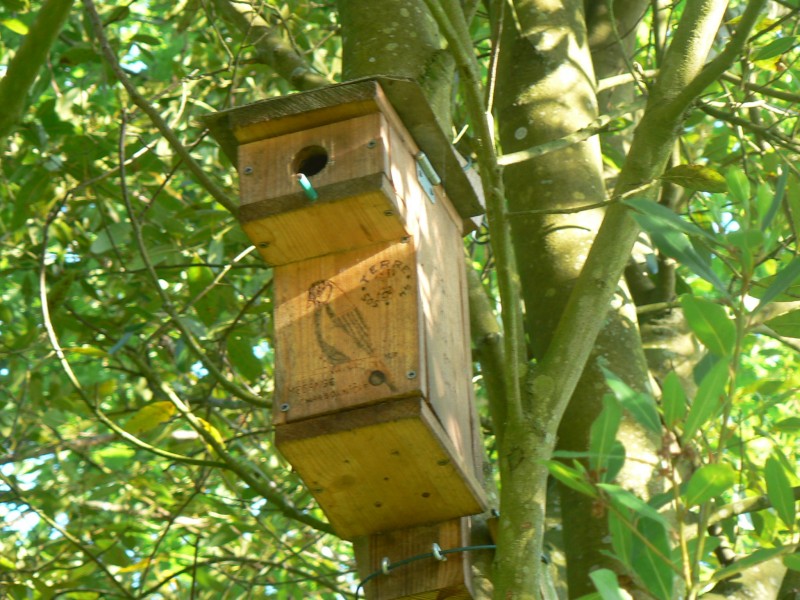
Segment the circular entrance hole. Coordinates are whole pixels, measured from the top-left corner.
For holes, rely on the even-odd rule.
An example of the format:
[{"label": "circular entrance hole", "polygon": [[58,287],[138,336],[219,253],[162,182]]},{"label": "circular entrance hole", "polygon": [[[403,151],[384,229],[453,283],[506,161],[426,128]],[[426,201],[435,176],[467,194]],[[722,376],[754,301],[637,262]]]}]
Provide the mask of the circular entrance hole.
[{"label": "circular entrance hole", "polygon": [[293,173],[300,174],[310,177],[317,174],[323,170],[328,162],[328,154],[324,147],[314,145],[306,147],[300,150],[295,156],[293,160],[292,167]]}]

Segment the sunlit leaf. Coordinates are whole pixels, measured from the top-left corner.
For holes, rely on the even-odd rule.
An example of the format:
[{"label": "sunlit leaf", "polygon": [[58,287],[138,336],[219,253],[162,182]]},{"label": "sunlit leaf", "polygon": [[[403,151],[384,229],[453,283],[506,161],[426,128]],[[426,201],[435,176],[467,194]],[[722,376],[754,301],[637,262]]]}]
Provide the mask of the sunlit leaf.
[{"label": "sunlit leaf", "polygon": [[654,432],[661,432],[661,424],[655,402],[652,396],[648,393],[635,391],[612,372],[604,368],[604,372],[609,386],[623,407],[641,424]]},{"label": "sunlit leaf", "polygon": [[757,49],[751,57],[753,61],[758,61],[767,60],[777,56],[779,56],[793,49],[797,44],[798,37],[794,36],[787,36],[778,38]]},{"label": "sunlit leaf", "polygon": [[603,600],[627,600],[631,598],[630,594],[623,590],[619,585],[616,574],[612,571],[608,569],[596,569],[589,574],[594,585]]},{"label": "sunlit leaf", "polygon": [[672,428],[685,417],[687,410],[688,403],[686,395],[679,378],[675,372],[672,371],[667,374],[662,384],[662,409],[666,426]]},{"label": "sunlit leaf", "polygon": [[710,301],[690,295],[684,295],[679,299],[688,323],[701,342],[712,352],[720,356],[731,356],[735,345],[737,334],[735,325],[728,316],[724,308],[720,305]]},{"label": "sunlit leaf", "polygon": [[689,440],[712,418],[721,411],[724,404],[723,396],[729,377],[729,363],[724,360],[719,360],[704,377],[690,406],[683,429],[683,436],[685,440]]},{"label": "sunlit leaf", "polygon": [[566,465],[558,461],[547,461],[547,467],[551,475],[563,484],[576,491],[591,497],[595,497],[598,495],[591,484],[586,481],[585,477],[581,472]]},{"label": "sunlit leaf", "polygon": [[590,432],[590,466],[595,470],[599,471],[605,468],[613,447],[622,416],[622,407],[614,396],[606,395],[603,399],[603,409],[592,424]]},{"label": "sunlit leaf", "polygon": [[704,503],[730,489],[736,481],[737,476],[736,472],[730,465],[723,463],[716,463],[700,467],[692,476],[688,484],[685,494],[686,505],[692,506]]},{"label": "sunlit leaf", "polygon": [[[222,435],[217,428],[206,420],[198,417],[197,419],[202,427],[213,439],[216,443],[224,449],[225,447],[225,441]],[[210,442],[206,442],[207,450],[213,454],[215,451],[214,447]]]},{"label": "sunlit leaf", "polygon": [[770,456],[765,463],[764,476],[767,486],[767,494],[771,504],[783,522],[790,528],[794,527],[796,512],[796,503],[791,484],[780,461]]},{"label": "sunlit leaf", "polygon": [[640,516],[650,519],[667,527],[669,526],[666,518],[640,498],[629,491],[615,484],[600,483],[596,486],[601,489],[620,505],[632,510]]},{"label": "sunlit leaf", "polygon": [[175,413],[176,409],[173,403],[169,401],[158,401],[145,406],[138,410],[127,422],[123,428],[127,431],[135,434],[148,431],[168,421]]},{"label": "sunlit leaf", "polygon": [[787,265],[780,269],[774,279],[761,296],[760,301],[754,311],[758,311],[791,286],[800,276],[800,257],[794,259]]},{"label": "sunlit leaf", "polygon": [[22,35],[27,35],[28,31],[28,26],[18,19],[13,18],[9,19],[3,19],[0,23],[7,28],[15,33]]}]

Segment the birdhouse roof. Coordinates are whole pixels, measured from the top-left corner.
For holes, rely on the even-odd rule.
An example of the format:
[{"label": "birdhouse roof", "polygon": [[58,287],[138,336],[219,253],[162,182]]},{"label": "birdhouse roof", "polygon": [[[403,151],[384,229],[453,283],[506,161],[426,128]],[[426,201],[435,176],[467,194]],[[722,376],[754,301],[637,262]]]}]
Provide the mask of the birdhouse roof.
[{"label": "birdhouse roof", "polygon": [[464,220],[483,214],[482,193],[475,177],[468,177],[458,155],[439,125],[418,84],[410,79],[381,77],[364,79],[270,99],[204,116],[201,120],[235,166],[240,145],[337,122],[376,112],[387,111],[387,101],[397,114],[421,151],[425,153],[439,176],[453,205]]}]

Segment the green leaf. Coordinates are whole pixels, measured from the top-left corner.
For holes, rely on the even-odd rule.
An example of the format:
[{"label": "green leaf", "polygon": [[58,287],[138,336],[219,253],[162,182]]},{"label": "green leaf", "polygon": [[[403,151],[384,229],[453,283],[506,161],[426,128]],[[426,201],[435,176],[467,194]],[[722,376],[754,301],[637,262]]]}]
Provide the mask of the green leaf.
[{"label": "green leaf", "polygon": [[689,325],[700,340],[710,351],[719,356],[730,356],[735,346],[737,334],[735,325],[728,316],[723,307],[711,301],[694,297],[690,295],[682,295],[679,300]]},{"label": "green leaf", "polygon": [[735,470],[729,465],[724,463],[719,463],[702,466],[692,475],[685,493],[686,505],[693,506],[704,503],[728,490],[735,484],[737,475]]},{"label": "green leaf", "polygon": [[755,61],[767,60],[774,57],[784,54],[792,49],[796,46],[798,37],[794,36],[780,37],[757,49],[752,56],[752,60]]},{"label": "green leaf", "polygon": [[767,495],[773,507],[778,515],[788,528],[793,529],[796,515],[794,493],[788,477],[780,461],[771,456],[766,462],[764,472],[767,488]]},{"label": "green leaf", "polygon": [[673,370],[667,374],[662,385],[662,410],[665,422],[668,428],[672,428],[685,417],[687,410],[688,403],[686,395],[678,376]]},{"label": "green leaf", "polygon": [[591,497],[597,497],[597,493],[590,483],[587,482],[585,476],[581,471],[569,467],[558,461],[548,461],[546,465],[551,475],[563,484],[576,491]]},{"label": "green leaf", "polygon": [[635,391],[613,373],[607,369],[603,368],[607,383],[624,408],[641,424],[655,433],[661,433],[661,425],[655,401],[650,394]]},{"label": "green leaf", "polygon": [[786,185],[788,180],[789,170],[785,164],[780,167],[780,174],[776,183],[775,193],[768,209],[764,215],[761,225],[762,231],[767,231],[779,209],[782,204],[786,189]]},{"label": "green leaf", "polygon": [[157,46],[161,45],[162,41],[160,38],[150,35],[138,33],[132,37],[131,41],[141,44],[151,46]]},{"label": "green leaf", "polygon": [[750,199],[750,183],[745,173],[737,168],[727,170],[726,179],[730,193],[735,202],[746,206]]},{"label": "green leaf", "polygon": [[800,275],[800,257],[797,257],[779,271],[772,282],[763,294],[758,305],[754,310],[755,313],[765,306],[777,296],[787,289]]},{"label": "green leaf", "polygon": [[646,198],[630,198],[623,201],[623,203],[629,206],[639,213],[646,215],[651,219],[665,227],[680,231],[692,237],[699,238],[704,238],[713,243],[717,243],[717,239],[712,234],[688,221],[681,217],[672,210],[658,203]]},{"label": "green leaf", "polygon": [[778,422],[773,425],[772,429],[777,432],[786,433],[796,432],[796,431],[800,430],[800,417],[789,417]]},{"label": "green leaf", "polygon": [[674,566],[670,563],[672,551],[666,529],[663,525],[649,520],[640,520],[636,526],[640,536],[635,536],[632,557],[633,569],[653,596],[661,600],[672,600],[675,574]]},{"label": "green leaf", "polygon": [[710,240],[714,239],[697,228],[679,218],[676,214],[669,218],[663,210],[655,209],[639,199],[628,203],[635,208],[633,215],[640,227],[649,234],[654,244],[665,254],[677,260],[696,274],[711,283],[720,291],[727,294],[725,286],[711,268],[708,262],[695,249],[689,241],[688,236],[695,238],[703,237]]},{"label": "green leaf", "polygon": [[258,358],[253,353],[253,344],[249,337],[238,334],[232,334],[226,339],[226,344],[228,355],[234,368],[250,381],[258,380],[263,374],[264,370],[264,366]]},{"label": "green leaf", "polygon": [[608,520],[609,532],[611,536],[612,547],[618,559],[626,566],[631,567],[633,539],[632,524],[620,514],[614,511],[608,511]]},{"label": "green leaf", "polygon": [[724,177],[718,172],[711,168],[701,164],[681,164],[667,170],[661,177],[661,179],[691,190],[718,193],[723,193],[727,191],[727,185]]},{"label": "green leaf", "polygon": [[630,509],[640,516],[654,521],[668,528],[668,523],[666,518],[640,498],[629,491],[616,484],[598,483],[597,487],[603,490],[610,498],[621,506],[625,507]]},{"label": "green leaf", "polygon": [[698,388],[696,395],[689,409],[683,429],[683,436],[685,443],[694,436],[698,430],[722,409],[725,400],[720,397],[725,393],[725,389],[729,376],[729,365],[727,361],[719,360],[704,377]]},{"label": "green leaf", "polygon": [[176,409],[173,403],[169,401],[158,401],[145,406],[138,410],[128,421],[123,428],[130,433],[136,434],[151,430],[169,420],[174,414]]},{"label": "green leaf", "polygon": [[715,572],[713,578],[716,582],[727,578],[763,563],[783,553],[787,552],[788,548],[780,546],[772,548],[762,548],[755,551],[751,554],[740,559],[730,565]]},{"label": "green leaf", "polygon": [[792,570],[796,571],[800,571],[800,554],[794,553],[795,554],[790,554],[783,557],[783,561],[786,567]]},{"label": "green leaf", "polygon": [[588,574],[603,600],[625,600],[630,597],[626,592],[623,596],[623,591],[620,587],[616,574],[612,571],[608,569],[597,569]]},{"label": "green leaf", "polygon": [[615,397],[607,394],[603,398],[603,408],[598,416],[592,424],[590,432],[590,467],[599,472],[605,469],[614,444],[622,416],[622,407]]},{"label": "green leaf", "polygon": [[787,337],[800,338],[800,308],[778,316],[772,319],[767,320],[764,324],[771,329],[780,335]]}]

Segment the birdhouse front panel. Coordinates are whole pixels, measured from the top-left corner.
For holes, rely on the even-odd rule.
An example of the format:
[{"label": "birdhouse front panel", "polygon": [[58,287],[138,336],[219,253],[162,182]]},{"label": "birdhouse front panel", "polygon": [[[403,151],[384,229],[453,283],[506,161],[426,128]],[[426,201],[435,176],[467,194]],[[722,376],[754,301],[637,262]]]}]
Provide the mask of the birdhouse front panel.
[{"label": "birdhouse front panel", "polygon": [[404,236],[402,196],[396,194],[392,185],[388,150],[388,126],[383,113],[373,113],[345,121],[246,144],[239,148],[240,192],[241,196],[240,215],[244,230],[268,263],[279,265],[399,238]]},{"label": "birdhouse front panel", "polygon": [[419,283],[416,253],[411,238],[402,242],[386,243],[291,264],[276,268],[274,285],[276,349],[275,423],[280,424],[377,402],[388,398],[412,395],[428,397],[426,363],[422,358],[421,312],[417,288]]},{"label": "birdhouse front panel", "polygon": [[470,524],[468,519],[455,519],[429,526],[418,527],[360,538],[354,541],[354,551],[358,566],[359,577],[363,581],[372,576],[363,587],[366,600],[469,600],[473,599],[470,552],[453,552],[441,555],[447,560],[438,560],[434,557],[423,558],[410,565],[405,565],[392,570],[387,574],[380,573],[384,559],[388,559],[390,565],[409,558],[432,553],[434,544],[443,552],[472,545],[470,534]]}]

